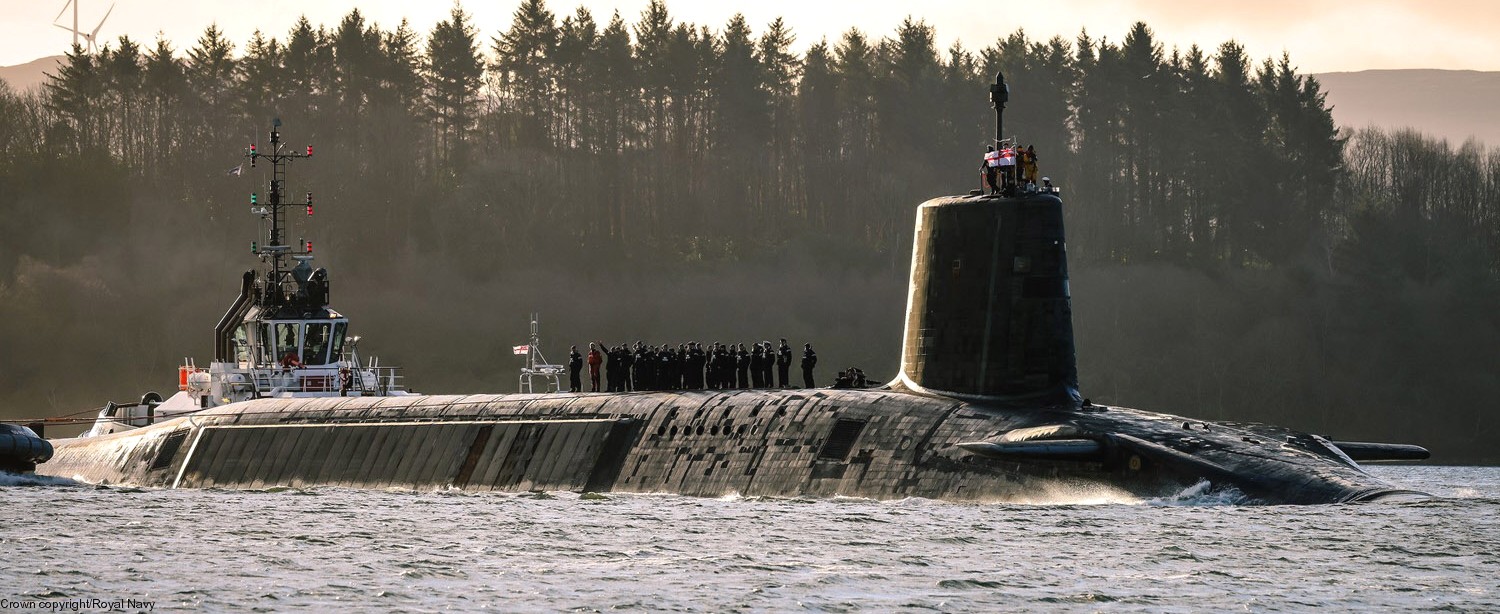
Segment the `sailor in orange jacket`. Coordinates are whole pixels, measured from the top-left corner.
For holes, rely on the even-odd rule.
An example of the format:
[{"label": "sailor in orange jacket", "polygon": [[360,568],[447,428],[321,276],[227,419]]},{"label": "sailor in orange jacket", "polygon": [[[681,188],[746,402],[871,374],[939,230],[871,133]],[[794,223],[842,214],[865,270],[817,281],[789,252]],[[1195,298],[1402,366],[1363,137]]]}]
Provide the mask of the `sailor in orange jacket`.
[{"label": "sailor in orange jacket", "polygon": [[590,374],[591,388],[591,392],[599,392],[600,374],[600,366],[603,361],[603,357],[597,348],[595,343],[590,343],[587,359]]}]

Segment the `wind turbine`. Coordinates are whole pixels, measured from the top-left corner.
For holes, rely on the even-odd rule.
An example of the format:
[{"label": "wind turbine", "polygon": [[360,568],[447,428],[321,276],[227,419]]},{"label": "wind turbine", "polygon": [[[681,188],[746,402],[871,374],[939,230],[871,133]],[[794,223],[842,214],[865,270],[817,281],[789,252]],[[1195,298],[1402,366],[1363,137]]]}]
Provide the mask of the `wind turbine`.
[{"label": "wind turbine", "polygon": [[[93,53],[97,51],[96,36],[116,5],[112,3],[109,9],[94,29],[87,34],[78,29],[78,20],[79,0],[67,0],[63,8],[55,18],[53,25],[62,29],[71,31],[73,35],[73,45],[78,46],[80,36],[84,38],[87,43],[86,52]],[[73,9],[73,23],[71,28],[55,22],[67,11],[70,5]]]}]

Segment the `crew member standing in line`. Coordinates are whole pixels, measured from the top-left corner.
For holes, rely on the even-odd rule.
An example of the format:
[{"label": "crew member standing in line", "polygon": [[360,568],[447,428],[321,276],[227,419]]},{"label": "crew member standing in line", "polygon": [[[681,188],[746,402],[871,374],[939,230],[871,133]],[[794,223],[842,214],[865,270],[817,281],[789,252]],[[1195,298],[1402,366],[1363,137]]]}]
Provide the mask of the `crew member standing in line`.
[{"label": "crew member standing in line", "polygon": [[688,370],[687,387],[695,390],[704,388],[704,380],[703,376],[705,364],[705,354],[701,345],[696,341],[689,344]]},{"label": "crew member standing in line", "polygon": [[763,370],[766,354],[760,343],[756,342],[752,348],[750,363],[752,388],[763,388],[765,383],[763,379]]},{"label": "crew member standing in line", "polygon": [[591,386],[591,392],[599,392],[600,375],[599,370],[604,359],[597,348],[596,343],[590,343],[587,361],[589,366]]},{"label": "crew member standing in line", "polygon": [[725,378],[725,373],[732,372],[732,360],[723,344],[719,342],[715,342],[714,347],[713,361],[711,377],[715,382],[715,389],[721,390],[733,387],[725,384],[730,378]]},{"label": "crew member standing in line", "polygon": [[774,388],[775,384],[774,373],[775,356],[772,344],[768,341],[762,341],[760,345],[763,347],[763,359],[761,365],[761,379],[765,388]]},{"label": "crew member standing in line", "polygon": [[716,354],[718,347],[718,343],[716,342],[709,346],[704,356],[705,378],[708,389],[715,390],[719,388],[718,383],[718,370],[719,366],[717,362]]},{"label": "crew member standing in line", "polygon": [[810,343],[804,345],[804,352],[801,363],[805,388],[815,388],[813,370],[817,361],[817,356]]},{"label": "crew member standing in line", "polygon": [[782,338],[778,347],[776,361],[778,372],[778,379],[780,388],[790,388],[789,375],[789,368],[791,361],[792,353],[786,338]]},{"label": "crew member standing in line", "polygon": [[339,374],[340,384],[339,392],[341,397],[347,396],[353,385],[353,375],[349,367],[345,366],[340,368]]},{"label": "crew member standing in line", "polygon": [[735,362],[737,378],[738,389],[748,389],[750,385],[749,378],[749,370],[751,357],[743,343],[739,343],[737,351],[735,355],[736,360]]},{"label": "crew member standing in line", "polygon": [[644,342],[639,339],[634,346],[632,357],[633,368],[632,371],[632,390],[645,390],[646,372],[649,366],[645,357],[646,349]]},{"label": "crew member standing in line", "polygon": [[619,355],[619,350],[617,346],[605,346],[603,351],[604,357],[605,390],[608,392],[616,392],[619,378],[619,368],[620,364]]},{"label": "crew member standing in line", "polygon": [[575,345],[570,346],[569,368],[570,380],[570,392],[581,392],[581,369],[583,365],[583,358]]}]

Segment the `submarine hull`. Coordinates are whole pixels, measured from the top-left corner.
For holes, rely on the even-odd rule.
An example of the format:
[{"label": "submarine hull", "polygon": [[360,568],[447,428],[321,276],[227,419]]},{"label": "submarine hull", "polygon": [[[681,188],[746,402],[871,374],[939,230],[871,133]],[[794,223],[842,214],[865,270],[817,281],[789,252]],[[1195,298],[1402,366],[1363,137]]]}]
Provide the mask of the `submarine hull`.
[{"label": "submarine hull", "polygon": [[847,496],[883,499],[914,497],[967,501],[1040,502],[1099,495],[1143,498],[1169,496],[1201,483],[1242,493],[1246,503],[1330,503],[1373,498],[1396,491],[1314,436],[1261,426],[1188,423],[1182,418],[1121,408],[1015,409],[903,391],[818,389],[799,391],[720,391],[265,399],[236,403],[124,433],[53,441],[55,453],[36,473],[99,483],[154,487],[246,488],[327,486],[426,490],[647,492],[707,496]]}]

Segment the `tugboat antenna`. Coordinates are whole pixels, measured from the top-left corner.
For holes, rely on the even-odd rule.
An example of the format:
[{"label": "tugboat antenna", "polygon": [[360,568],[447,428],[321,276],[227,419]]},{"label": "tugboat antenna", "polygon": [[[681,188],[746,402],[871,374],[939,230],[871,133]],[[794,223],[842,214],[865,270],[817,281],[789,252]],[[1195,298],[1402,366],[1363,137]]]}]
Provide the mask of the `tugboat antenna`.
[{"label": "tugboat antenna", "polygon": [[306,207],[308,215],[312,215],[312,193],[308,192],[303,202],[285,201],[287,164],[292,160],[313,157],[313,148],[309,144],[304,152],[285,148],[280,138],[279,129],[281,122],[279,118],[274,118],[269,135],[269,152],[260,152],[253,142],[244,153],[253,168],[258,160],[268,160],[273,164],[272,178],[267,188],[266,203],[258,203],[257,193],[250,194],[251,212],[269,220],[270,224],[264,247],[252,241],[252,252],[270,265],[267,274],[267,291],[259,298],[279,304],[284,298],[283,283],[297,281],[286,278],[290,275],[290,267],[284,267],[283,257],[311,256],[310,244],[306,243],[294,247],[283,244],[285,229],[284,208],[293,205]]}]

